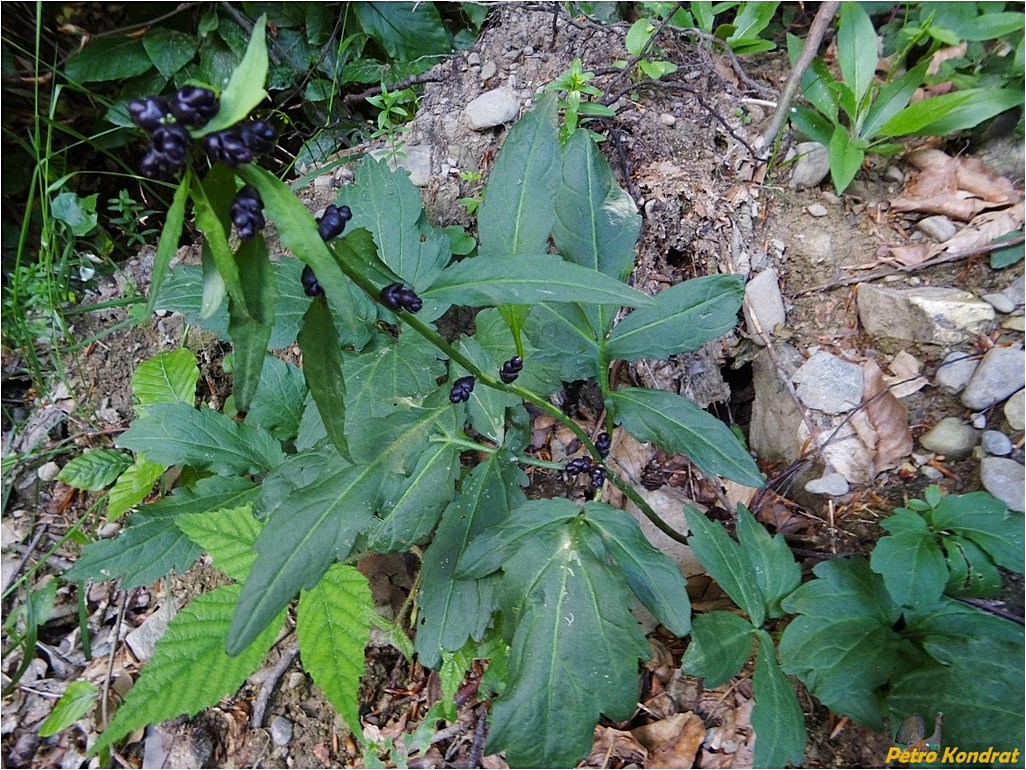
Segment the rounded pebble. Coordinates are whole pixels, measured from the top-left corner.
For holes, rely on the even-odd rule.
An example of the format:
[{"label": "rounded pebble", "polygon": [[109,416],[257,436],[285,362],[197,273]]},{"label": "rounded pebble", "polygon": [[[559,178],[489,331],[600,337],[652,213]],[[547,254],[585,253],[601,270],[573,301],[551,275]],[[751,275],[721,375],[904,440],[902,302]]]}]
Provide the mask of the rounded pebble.
[{"label": "rounded pebble", "polygon": [[814,203],[806,207],[807,213],[814,217],[825,217],[828,213],[826,207],[818,203]]},{"label": "rounded pebble", "polygon": [[990,304],[997,311],[1004,314],[1012,313],[1016,308],[1016,304],[1014,300],[1004,293],[991,293],[982,295],[982,299]]},{"label": "rounded pebble", "polygon": [[959,393],[964,389],[974,374],[979,363],[971,354],[957,351],[947,355],[938,367],[935,378],[936,385],[942,390],[949,393]]},{"label": "rounded pebble", "polygon": [[811,494],[834,497],[844,495],[848,493],[850,488],[847,479],[842,475],[838,473],[827,474],[820,478],[809,481],[805,486],[805,490]]},{"label": "rounded pebble", "polygon": [[61,470],[60,466],[58,466],[56,462],[50,461],[38,468],[37,473],[37,477],[44,482],[52,481],[57,478]]},{"label": "rounded pebble", "polygon": [[1010,454],[1012,450],[1012,442],[1007,436],[999,431],[989,430],[983,433],[981,437],[981,446],[987,454],[998,456],[1006,456]]},{"label": "rounded pebble", "polygon": [[270,731],[273,744],[280,747],[288,745],[292,738],[293,732],[293,725],[291,721],[282,716],[276,716],[271,722],[270,727]]},{"label": "rounded pebble", "polygon": [[1024,409],[1026,409],[1026,390],[1020,390],[1009,398],[1004,407],[1004,413],[1009,425],[1013,430],[1020,431],[1026,427],[1026,416],[1024,416]]},{"label": "rounded pebble", "polygon": [[947,417],[942,419],[928,432],[920,438],[920,444],[925,448],[935,453],[942,454],[948,459],[961,459],[969,456],[977,440],[976,432],[973,427],[954,417]]},{"label": "rounded pebble", "polygon": [[1025,510],[1024,498],[1026,498],[1026,473],[1023,465],[1010,459],[999,457],[986,457],[981,463],[981,482],[988,492],[1006,504],[1010,509],[1021,512]]}]

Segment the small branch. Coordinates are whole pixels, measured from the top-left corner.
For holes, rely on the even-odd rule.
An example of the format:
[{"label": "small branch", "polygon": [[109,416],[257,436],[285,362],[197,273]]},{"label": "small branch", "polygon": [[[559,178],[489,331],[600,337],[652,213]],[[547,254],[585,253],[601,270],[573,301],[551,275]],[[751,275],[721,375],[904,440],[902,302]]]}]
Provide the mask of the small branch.
[{"label": "small branch", "polygon": [[838,0],[830,0],[822,3],[817,11],[805,41],[805,45],[782,90],[777,107],[769,125],[761,137],[762,151],[768,153],[768,148],[772,147],[789,116],[792,105],[797,96],[801,80],[818,52],[819,47],[840,4]]},{"label": "small branch", "polygon": [[298,643],[294,643],[282,653],[279,659],[262,684],[259,694],[254,702],[251,717],[251,728],[256,729],[262,728],[269,700],[275,687],[298,653]]},{"label": "small branch", "polygon": [[[431,71],[420,75],[412,76],[390,86],[391,90],[401,90],[412,86],[430,82],[440,82],[444,80],[444,75]],[[359,93],[345,95],[344,102],[349,104],[363,102],[367,97],[379,95],[382,91],[381,85],[370,87]]]},{"label": "small branch", "polygon": [[696,29],[687,29],[682,31],[703,41],[719,45],[730,63],[733,70],[738,77],[744,84],[757,91],[766,95],[776,95],[776,90],[752,79],[742,67],[736,55],[730,45],[723,39]]}]

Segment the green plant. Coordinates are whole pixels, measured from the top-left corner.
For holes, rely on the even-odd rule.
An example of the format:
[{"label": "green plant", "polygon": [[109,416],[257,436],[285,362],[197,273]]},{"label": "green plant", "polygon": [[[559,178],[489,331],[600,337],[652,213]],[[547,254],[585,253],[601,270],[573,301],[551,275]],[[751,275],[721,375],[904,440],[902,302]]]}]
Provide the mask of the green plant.
[{"label": "green plant", "polygon": [[[878,42],[877,33],[867,12],[857,3],[845,3],[841,6],[837,36],[837,55],[841,79],[835,77],[822,59],[816,59],[802,80],[802,92],[812,107],[799,106],[794,108],[791,119],[798,130],[828,147],[832,180],[838,193],[846,189],[858,171],[867,152],[886,154],[899,152],[902,146],[890,140],[904,136],[945,135],[974,126],[1024,102],[1020,85],[1004,87],[982,85],[935,96],[910,104],[915,92],[926,81],[932,55],[948,35],[935,36],[936,30],[927,20],[921,25],[907,28],[902,47],[894,53],[889,70],[882,83],[876,80]],[[917,45],[932,38],[932,43],[916,63],[901,72]],[[802,42],[792,35],[788,35],[788,53],[793,65],[801,53]],[[1022,14],[1009,14],[1016,17],[1017,30],[1023,28]],[[1003,18],[1001,32],[1008,29]]]},{"label": "green plant", "polygon": [[565,142],[575,132],[583,117],[609,117],[615,115],[614,111],[607,106],[597,102],[585,100],[584,96],[599,97],[603,95],[602,90],[588,83],[596,76],[592,71],[584,72],[581,58],[575,58],[571,63],[569,69],[554,81],[546,86],[545,91],[559,93],[559,105],[563,113],[564,119],[561,129],[561,140]]},{"label": "green plant", "polygon": [[[625,40],[625,45],[629,54],[637,60],[637,67],[643,77],[656,80],[677,70],[677,65],[663,59],[653,59],[645,58],[644,55],[650,47],[656,28],[649,20],[644,18],[636,21],[629,29]],[[622,66],[627,66],[625,61]]]},{"label": "green plant", "polygon": [[110,213],[109,223],[120,230],[126,242],[125,246],[129,248],[145,245],[151,237],[159,233],[159,229],[155,227],[148,227],[144,224],[146,219],[153,216],[156,212],[135,201],[127,189],[120,189],[117,197],[108,199],[107,208]]},{"label": "green plant", "polygon": [[411,88],[389,91],[386,85],[382,82],[380,94],[367,97],[367,102],[379,110],[376,119],[377,128],[371,137],[372,139],[385,138],[393,157],[402,154],[400,137],[410,129],[406,124],[413,117],[413,113],[406,106],[414,107],[416,103],[416,95]]},{"label": "green plant", "polygon": [[[183,469],[184,483],[170,496],[140,507],[118,538],[88,546],[67,577],[104,579],[119,575],[127,588],[189,564],[204,550],[233,583],[197,597],[176,619],[123,706],[92,750],[101,750],[140,724],[196,711],[236,689],[279,635],[288,605],[298,596],[297,632],[304,665],[351,727],[358,729],[356,696],[370,624],[389,626],[373,612],[367,580],[351,565],[363,553],[403,551],[425,545],[413,644],[422,665],[441,668],[446,693],[464,676],[460,661],[490,657],[496,692],[490,748],[506,750],[512,764],[570,765],[587,751],[598,715],[624,719],[635,710],[638,660],[650,654],[629,610],[634,595],[678,635],[689,632],[690,614],[684,578],[669,559],[647,543],[633,517],[598,500],[525,499],[523,464],[583,475],[591,498],[611,482],[664,529],[669,529],[606,458],[616,430],[685,454],[704,473],[760,486],[763,477],[729,428],[678,394],[614,385],[611,364],[695,350],[735,325],[744,285],[737,275],[698,277],[649,298],[627,286],[641,218],[585,131],[578,130],[560,147],[556,99],[549,95],[511,130],[488,178],[488,195],[478,210],[478,255],[451,263],[450,237],[426,221],[419,194],[404,174],[368,158],[336,203],[351,213],[346,235],[321,228],[287,186],[255,163],[215,164],[203,179],[188,158],[157,250],[155,287],[165,272],[191,201],[210,267],[171,276],[168,293],[188,294],[191,314],[228,334],[233,342],[234,393],[226,414],[192,406],[197,367],[187,350],[165,355],[141,367],[134,384],[139,414],[117,445],[134,453],[133,466],[106,450],[64,478],[108,483],[142,462]],[[224,91],[208,132],[234,125],[259,100],[266,62],[259,23],[246,56]],[[225,224],[239,180],[250,216],[257,200],[295,258],[269,262],[260,231],[231,249]],[[584,453],[566,464],[529,455],[529,421],[525,403],[546,412],[576,434]],[[594,437],[549,401],[565,380],[594,379],[604,396],[607,417]],[[474,333],[443,339],[433,323],[453,305],[477,308]],[[276,336],[303,349],[303,369],[265,355]],[[464,467],[460,460],[469,449],[483,460]],[[614,326],[620,307],[637,308]]]},{"label": "green plant", "polygon": [[[779,2],[744,2],[729,1],[716,3],[708,2],[691,2],[684,8],[682,3],[668,2],[647,3],[644,7],[658,18],[664,18],[671,13],[668,23],[680,29],[695,29],[707,36],[712,36],[722,41],[736,54],[751,54],[773,50],[776,46],[774,42],[761,37],[762,33],[768,28],[779,6]],[[716,17],[734,8],[739,8],[731,22],[716,23]]]},{"label": "green plant", "polygon": [[[993,595],[998,583],[996,565],[1023,572],[1023,519],[986,492],[943,496],[938,487],[930,487],[922,500],[911,500],[882,523],[892,534],[879,540],[870,559],[851,557],[819,563],[814,569],[817,578],[798,587],[801,571],[780,535],[773,538],[741,507],[738,513],[736,543],[721,526],[689,508],[690,543],[700,561],[748,618],[717,611],[695,617],[683,665],[686,672],[705,677],[707,687],[726,683],[749,659],[753,642],[757,644],[752,722],[756,732],[755,765],[768,767],[801,762],[805,741],[802,715],[793,689],[782,672],[797,676],[826,707],[879,731],[889,715],[895,725],[912,714],[945,714],[945,743],[969,751],[1020,741],[1022,724],[1023,636],[1021,627],[951,597]],[[780,635],[767,631],[765,620],[794,614]],[[967,695],[965,683],[978,683]],[[937,754],[917,761],[937,761]],[[778,636],[779,649],[774,653],[774,636]]]}]

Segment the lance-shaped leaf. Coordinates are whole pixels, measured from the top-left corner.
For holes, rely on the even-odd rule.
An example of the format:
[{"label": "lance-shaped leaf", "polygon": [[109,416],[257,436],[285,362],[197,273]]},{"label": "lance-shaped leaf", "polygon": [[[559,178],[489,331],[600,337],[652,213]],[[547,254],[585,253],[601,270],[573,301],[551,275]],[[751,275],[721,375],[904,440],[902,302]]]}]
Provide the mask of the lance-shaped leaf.
[{"label": "lance-shaped leaf", "polygon": [[607,406],[617,421],[621,421],[626,429],[640,441],[650,441],[670,452],[686,455],[704,474],[711,476],[719,475],[752,487],[761,487],[764,481],[754,461],[734,434],[723,423],[682,396],[665,391],[630,388],[614,390]]},{"label": "lance-shaped leaf", "polygon": [[244,580],[249,573],[257,555],[253,547],[263,526],[252,516],[252,503],[241,506],[200,513],[180,514],[175,521],[176,525],[212,558],[215,566],[228,576],[239,581]]},{"label": "lance-shaped leaf", "polygon": [[789,764],[800,768],[804,756],[806,733],[803,713],[793,686],[778,665],[773,642],[769,634],[762,628],[755,631],[758,639],[758,650],[753,681],[753,691],[755,702],[751,717],[751,723],[756,735],[754,754],[754,766],[764,768],[784,767]]},{"label": "lance-shaped leaf", "polygon": [[302,592],[298,606],[296,631],[302,653],[303,665],[351,729],[359,730],[358,695],[361,676],[364,672],[364,657],[370,634],[370,616],[374,611],[374,604],[367,578],[353,566],[336,564],[331,566],[315,586]]},{"label": "lance-shaped leaf", "polygon": [[150,407],[146,416],[138,418],[119,439],[118,444],[137,452],[145,452],[150,460],[166,465],[186,465],[224,475],[251,474],[275,467],[285,459],[279,444],[266,431],[236,422],[222,414],[206,408],[198,410],[185,403],[159,404]]},{"label": "lance-shaped leaf", "polygon": [[[538,511],[550,503],[557,524],[536,530],[532,537],[517,537],[515,553],[504,563],[501,588],[504,623],[512,626],[509,684],[494,704],[487,751],[505,749],[511,766],[544,767],[571,767],[591,748],[594,726],[602,713],[614,720],[626,719],[634,712],[638,692],[637,663],[650,655],[650,649],[629,609],[631,594],[620,568],[607,564],[600,539],[581,517],[564,518],[565,501],[542,500],[529,502],[512,513],[515,520],[527,508],[533,522]],[[470,548],[479,551],[479,543],[499,544],[504,526],[480,536]]]},{"label": "lance-shaped leaf", "polygon": [[67,463],[61,470],[57,479],[75,488],[94,491],[102,489],[115,481],[122,472],[132,465],[132,460],[130,455],[107,448],[95,448],[87,450]]},{"label": "lance-shaped leaf", "polygon": [[511,304],[532,304],[544,302],[573,302],[627,306],[649,306],[655,304],[649,297],[602,273],[567,262],[552,254],[512,256],[490,260],[479,257],[466,259],[447,268],[438,279],[422,296],[443,303],[476,306]]},{"label": "lance-shaped leaf", "polygon": [[345,429],[345,384],[343,376],[341,346],[326,299],[322,296],[314,298],[305,316],[298,340],[303,353],[303,372],[327,434],[334,445],[344,457],[350,456]]},{"label": "lance-shaped leaf", "polygon": [[304,403],[308,390],[302,370],[273,356],[267,355],[257,390],[246,416],[246,424],[264,428],[280,441],[284,442],[291,441],[297,436],[302,415]]},{"label": "lance-shaped leaf", "polygon": [[636,520],[623,511],[601,503],[589,502],[584,505],[587,523],[598,531],[611,557],[623,572],[629,586],[636,596],[663,625],[679,637],[689,634],[691,623],[691,607],[686,588],[686,580],[672,560],[649,543]]},{"label": "lance-shaped leaf", "polygon": [[567,303],[543,303],[532,308],[525,325],[526,334],[537,350],[530,360],[556,372],[556,381],[550,383],[549,387],[555,389],[561,388],[561,382],[597,377],[597,363],[599,352],[599,345],[588,315],[581,306]]},{"label": "lance-shaped leaf", "polygon": [[92,682],[82,681],[76,681],[69,683],[64,693],[55,705],[53,710],[43,723],[38,729],[39,737],[49,737],[72,725],[91,710],[94,706],[99,696],[99,690]]},{"label": "lance-shaped leaf", "polygon": [[246,304],[245,312],[241,312],[234,300],[229,303],[229,333],[232,339],[234,355],[233,384],[233,393],[238,411],[247,412],[258,387],[272,330],[275,311],[275,290],[273,276],[265,242],[262,235],[257,234],[238,248],[235,256],[240,272],[241,285]]},{"label": "lance-shaped leaf", "polygon": [[255,107],[267,97],[267,93],[264,89],[268,70],[268,62],[266,40],[266,15],[262,15],[254,24],[246,51],[238,66],[234,69],[227,85],[221,93],[218,113],[202,128],[193,133],[198,137],[228,128],[245,119]]},{"label": "lance-shaped leaf", "polygon": [[744,557],[752,565],[756,583],[763,599],[767,617],[778,617],[784,613],[780,604],[801,582],[801,569],[783,536],[779,534],[771,537],[766,529],[759,524],[744,505],[739,504],[737,511],[737,535]]},{"label": "lance-shaped leaf", "polygon": [[720,336],[737,325],[737,313],[744,297],[744,281],[739,275],[711,275],[688,280],[653,296],[655,307],[640,309],[630,314],[614,328],[607,345],[608,358],[633,361],[643,358],[661,359],[673,354],[698,350],[703,344]]},{"label": "lance-shaped leaf", "polygon": [[147,408],[157,403],[186,403],[190,405],[194,403],[199,374],[199,370],[195,354],[183,347],[172,351],[164,351],[146,360],[137,367],[132,377],[131,384],[132,393],[135,400],[134,408],[137,415],[142,416],[147,413]]},{"label": "lance-shaped leaf", "polygon": [[446,508],[437,531],[423,558],[421,591],[419,597],[419,622],[415,642],[420,662],[428,668],[436,668],[442,663],[440,652],[461,650],[469,638],[481,640],[491,615],[494,576],[472,579],[455,577],[456,564],[471,541],[482,532],[503,522],[511,510],[526,500],[521,488],[528,480],[507,450],[501,450],[476,467],[463,483],[459,496]]},{"label": "lance-shaped leaf", "polygon": [[948,570],[943,553],[923,517],[907,509],[895,513],[880,524],[891,534],[880,539],[873,550],[870,563],[873,570],[882,575],[889,594],[899,604],[906,606],[928,606],[934,604],[943,592],[948,576]]},{"label": "lance-shaped leaf", "polygon": [[94,755],[135,729],[182,715],[194,716],[202,709],[237,691],[247,677],[260,665],[284,624],[285,612],[280,612],[260,635],[234,658],[224,652],[224,642],[241,587],[232,583],[200,595],[172,619],[164,636],[157,644],[156,651],[106,729],[89,751]]},{"label": "lance-shaped leaf", "polygon": [[166,216],[165,222],[158,244],[151,276],[151,286],[145,314],[150,317],[156,307],[159,291],[171,261],[177,253],[179,242],[184,224],[186,202],[190,195],[192,168],[187,166],[181,182],[176,190]]},{"label": "lance-shaped leaf", "polygon": [[485,198],[479,209],[479,253],[490,265],[510,255],[543,253],[556,216],[554,206],[560,175],[561,163],[558,140],[557,112],[555,95],[545,95],[533,110],[516,123],[510,131],[489,174]]},{"label": "lance-shaped leaf", "polygon": [[682,660],[682,669],[689,675],[703,677],[706,688],[713,689],[723,685],[738,673],[751,656],[753,637],[755,629],[748,620],[728,612],[716,611],[697,615],[694,619],[691,631],[691,638]]},{"label": "lance-shaped leaf", "polygon": [[193,176],[191,194],[197,225],[204,234],[205,253],[209,255],[223,282],[229,296],[237,305],[237,312],[245,315],[249,313],[238,267],[227,240],[229,228],[226,222],[227,208],[219,204],[218,199],[224,174],[211,173],[205,181]]}]

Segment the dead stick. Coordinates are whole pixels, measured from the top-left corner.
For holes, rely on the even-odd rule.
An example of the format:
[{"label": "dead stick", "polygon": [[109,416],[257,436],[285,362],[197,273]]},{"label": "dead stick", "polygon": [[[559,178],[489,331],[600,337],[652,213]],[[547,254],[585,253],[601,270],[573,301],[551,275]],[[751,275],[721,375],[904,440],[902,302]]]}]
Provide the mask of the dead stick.
[{"label": "dead stick", "polygon": [[251,728],[258,729],[262,727],[270,697],[277,683],[281,678],[298,653],[298,644],[293,644],[281,654],[279,660],[272,669],[263,683],[257,698],[254,704],[251,716]]}]

